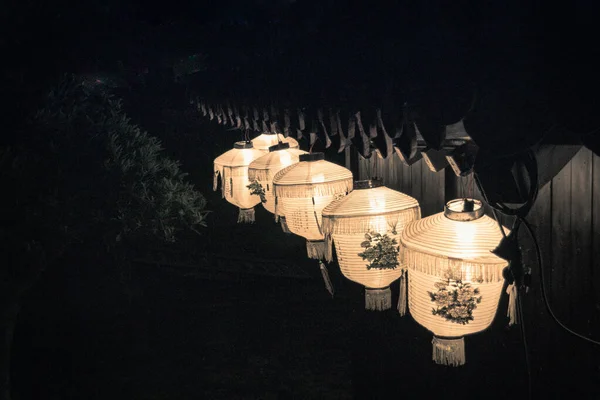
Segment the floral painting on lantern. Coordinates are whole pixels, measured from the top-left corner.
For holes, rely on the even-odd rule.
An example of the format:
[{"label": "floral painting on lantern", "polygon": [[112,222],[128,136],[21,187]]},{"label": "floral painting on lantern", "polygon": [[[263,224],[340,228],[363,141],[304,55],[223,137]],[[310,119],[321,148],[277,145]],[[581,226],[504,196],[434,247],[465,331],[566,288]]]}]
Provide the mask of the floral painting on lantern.
[{"label": "floral painting on lantern", "polygon": [[[364,260],[368,260],[369,262],[366,269],[395,269],[399,264],[398,260],[399,250],[399,246],[396,239],[387,235],[372,231],[365,234],[365,239],[360,246],[366,250],[357,254]],[[396,234],[395,227],[391,234]]]},{"label": "floral painting on lantern", "polygon": [[258,195],[260,198],[262,203],[266,203],[267,202],[265,189],[264,188],[261,184],[261,183],[256,180],[255,180],[250,183],[247,187],[250,191],[251,195]]},{"label": "floral painting on lantern", "polygon": [[473,320],[473,312],[482,299],[482,296],[478,296],[480,292],[478,288],[473,288],[470,282],[463,281],[462,275],[448,268],[444,276],[445,280],[435,283],[436,292],[428,292],[431,298],[431,301],[435,303],[436,307],[432,309],[432,315],[438,315],[447,320],[456,323],[465,325]]}]

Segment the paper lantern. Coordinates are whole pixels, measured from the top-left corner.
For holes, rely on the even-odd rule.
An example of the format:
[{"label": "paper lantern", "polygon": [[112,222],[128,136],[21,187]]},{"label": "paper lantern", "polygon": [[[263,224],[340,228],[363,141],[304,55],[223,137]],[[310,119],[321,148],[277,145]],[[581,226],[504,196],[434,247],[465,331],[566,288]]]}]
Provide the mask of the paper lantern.
[{"label": "paper lantern", "polygon": [[290,148],[295,149],[299,149],[299,144],[294,138],[290,137],[286,137],[280,133],[274,134],[276,133],[265,132],[255,138],[251,140],[253,144],[254,148],[260,150],[264,152],[268,152],[270,147],[279,143],[285,143],[289,144]]},{"label": "paper lantern", "polygon": [[[385,310],[391,308],[391,292],[389,285],[403,274],[403,268],[398,259],[399,236],[407,224],[419,218],[421,214],[418,201],[412,197],[384,186],[381,180],[354,181],[354,190],[346,196],[329,204],[323,211],[323,229],[327,243],[326,257],[330,262],[332,257],[331,243],[334,243],[341,272],[349,279],[365,286],[365,308],[369,310]],[[370,249],[367,253],[367,245]]]},{"label": "paper lantern", "polygon": [[269,153],[262,156],[255,160],[249,165],[248,172],[250,182],[256,181],[264,191],[264,198],[262,204],[265,209],[271,213],[275,214],[275,198],[273,194],[273,179],[276,173],[292,164],[299,162],[299,156],[302,154],[308,154],[307,152],[296,148],[292,149],[288,143],[281,143],[269,147]]},{"label": "paper lantern", "polygon": [[217,157],[214,161],[214,169],[213,190],[217,190],[219,176],[221,180],[221,186],[222,196],[230,203],[240,208],[238,219],[238,223],[250,223],[254,222],[255,218],[254,206],[261,202],[259,196],[251,194],[247,187],[250,183],[248,177],[248,167],[250,163],[265,154],[259,150],[254,149],[252,143],[243,141],[234,143],[234,148]]},{"label": "paper lantern", "polygon": [[293,233],[307,239],[307,251],[309,258],[318,259],[324,258],[325,252],[324,238],[322,227],[322,210],[334,199],[344,196],[352,191],[353,183],[352,172],[346,168],[324,160],[324,153],[300,154],[298,163],[290,165],[277,173],[274,178],[273,185],[276,205],[275,210],[276,215],[285,216],[288,228]]},{"label": "paper lantern", "polygon": [[456,366],[465,364],[464,336],[482,331],[489,327],[495,316],[503,285],[503,270],[507,262],[491,253],[502,239],[502,235],[495,220],[484,215],[484,210],[479,200],[460,199],[447,202],[444,212],[412,222],[405,227],[400,239],[401,259],[408,269],[408,293],[410,313],[418,323],[433,332],[433,360],[439,364]]}]

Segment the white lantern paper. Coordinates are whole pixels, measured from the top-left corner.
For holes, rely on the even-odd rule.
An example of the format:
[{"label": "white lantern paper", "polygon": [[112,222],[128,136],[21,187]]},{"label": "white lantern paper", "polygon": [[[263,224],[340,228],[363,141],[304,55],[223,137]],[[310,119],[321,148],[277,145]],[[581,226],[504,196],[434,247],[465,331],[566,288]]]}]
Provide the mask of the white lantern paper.
[{"label": "white lantern paper", "polygon": [[400,234],[408,223],[420,218],[421,214],[418,201],[412,197],[384,186],[381,180],[354,181],[354,190],[346,196],[329,204],[323,211],[323,228],[327,242],[327,258],[330,262],[332,257],[331,244],[334,243],[341,272],[349,279],[365,286],[365,308],[369,310],[385,310],[391,308],[391,292],[389,285],[401,276],[404,268],[400,263],[394,268],[374,268],[368,269],[370,262],[362,258],[359,254],[365,250],[361,245],[365,240],[365,234],[377,233],[385,235],[399,243]]},{"label": "white lantern paper", "polygon": [[433,333],[433,361],[439,364],[456,366],[465,364],[464,336],[485,330],[490,326],[495,316],[503,285],[503,270],[508,262],[491,253],[503,237],[495,220],[484,215],[484,210],[479,200],[460,199],[447,202],[444,212],[412,222],[405,227],[400,239],[401,259],[409,270],[408,283],[409,310],[414,319]]},{"label": "white lantern paper", "polygon": [[306,238],[308,258],[321,259],[325,257],[325,246],[322,225],[322,211],[330,202],[351,192],[353,187],[353,179],[352,172],[346,168],[324,160],[324,153],[313,153],[299,155],[299,162],[283,169],[276,174],[273,181],[274,194],[276,198],[275,214],[281,216],[285,216],[288,227],[292,233]]},{"label": "white lantern paper", "polygon": [[[302,154],[308,154],[307,152],[296,148],[291,150],[289,143],[280,143],[269,147],[269,153],[258,158],[249,165],[249,178],[250,182],[256,181],[261,185],[264,190],[264,201],[261,203],[266,210],[274,214],[275,212],[275,198],[273,194],[273,179],[276,173],[282,169],[292,164],[299,162],[299,156]],[[285,216],[275,216],[281,219],[281,225],[284,232],[289,233]]]},{"label": "white lantern paper", "polygon": [[254,148],[251,142],[242,142],[234,143],[234,148],[217,157],[214,162],[213,190],[217,190],[219,175],[221,179],[221,186],[222,196],[230,203],[240,208],[238,219],[238,223],[250,223],[254,222],[255,218],[254,206],[260,203],[260,197],[256,195],[252,195],[246,186],[250,183],[248,177],[248,165],[257,158],[261,157],[264,153]]},{"label": "white lantern paper", "polygon": [[299,144],[294,138],[290,137],[286,137],[278,132],[277,134],[266,132],[251,140],[253,144],[254,148],[260,150],[264,152],[268,152],[270,147],[275,145],[279,143],[285,143],[289,144],[290,148],[295,149],[299,149]]}]

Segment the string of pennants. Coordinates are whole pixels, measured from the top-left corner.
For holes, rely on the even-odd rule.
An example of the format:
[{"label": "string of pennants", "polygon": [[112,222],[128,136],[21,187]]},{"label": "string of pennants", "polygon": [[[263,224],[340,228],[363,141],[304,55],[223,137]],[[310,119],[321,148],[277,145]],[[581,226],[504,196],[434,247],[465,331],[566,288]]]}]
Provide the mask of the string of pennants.
[{"label": "string of pennants", "polygon": [[[286,137],[291,136],[295,138],[308,140],[311,147],[319,140],[326,150],[334,146],[339,153],[354,145],[361,157],[368,158],[375,154],[379,157],[386,158],[396,153],[404,164],[411,165],[424,157],[430,169],[437,172],[450,164],[457,175],[465,175],[470,168],[465,169],[458,163],[470,161],[461,159],[467,147],[471,150],[476,147],[466,131],[462,119],[450,125],[436,124],[421,119],[415,111],[405,104],[400,113],[384,114],[381,108],[351,111],[331,108],[283,108],[272,105],[264,107],[237,104],[232,102],[212,103],[196,99],[197,110],[205,117],[224,126],[248,132],[260,132],[281,133]],[[333,138],[337,138],[335,146]]]}]

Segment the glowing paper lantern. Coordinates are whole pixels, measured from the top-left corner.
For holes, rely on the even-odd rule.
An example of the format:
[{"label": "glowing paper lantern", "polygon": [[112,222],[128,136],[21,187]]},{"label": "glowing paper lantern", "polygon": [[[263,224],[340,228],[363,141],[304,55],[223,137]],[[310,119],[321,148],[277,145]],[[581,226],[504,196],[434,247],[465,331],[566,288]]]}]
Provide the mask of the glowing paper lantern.
[{"label": "glowing paper lantern", "polygon": [[277,134],[266,132],[251,140],[255,149],[261,150],[264,152],[268,152],[270,147],[278,144],[279,143],[285,143],[289,144],[290,148],[295,149],[299,149],[299,144],[294,138],[290,137],[286,137],[278,132]]},{"label": "glowing paper lantern", "polygon": [[255,218],[254,206],[260,203],[260,197],[256,195],[252,195],[246,186],[250,183],[248,179],[248,165],[253,161],[264,154],[261,150],[254,149],[251,142],[235,142],[234,148],[217,157],[214,161],[214,167],[213,190],[217,190],[219,175],[221,179],[221,186],[222,196],[230,203],[240,208],[238,219],[238,223],[250,223],[254,222]]},{"label": "glowing paper lantern", "polygon": [[444,212],[412,222],[405,227],[400,239],[401,259],[409,271],[409,310],[414,319],[433,333],[433,360],[439,364],[456,366],[465,364],[464,336],[485,330],[493,322],[503,285],[503,270],[507,262],[491,253],[502,239],[497,223],[485,215],[481,202],[467,199],[448,201]]},{"label": "glowing paper lantern", "polygon": [[[384,186],[381,180],[354,181],[354,190],[346,196],[329,204],[323,211],[323,229],[327,243],[327,258],[330,262],[332,256],[331,243],[334,243],[341,272],[349,279],[365,286],[365,308],[369,310],[385,310],[391,308],[391,292],[389,285],[403,274],[403,267],[398,260],[398,249],[400,233],[408,223],[420,218],[420,208],[417,200],[407,195]],[[373,246],[371,253],[366,253],[366,247],[370,240],[376,238],[378,234],[383,236],[376,241],[379,247]],[[365,258],[359,254],[370,255]]]},{"label": "glowing paper lantern", "polygon": [[325,248],[322,226],[322,210],[334,199],[344,196],[352,191],[353,183],[352,172],[346,168],[324,160],[324,153],[313,153],[299,155],[299,162],[283,169],[276,174],[273,181],[273,185],[276,204],[275,213],[280,216],[285,216],[288,228],[293,233],[307,239],[307,251],[309,258],[318,259],[324,258]]},{"label": "glowing paper lantern", "polygon": [[264,190],[264,196],[265,200],[262,204],[265,209],[271,213],[275,213],[275,198],[273,194],[273,179],[276,173],[286,167],[298,162],[301,154],[308,154],[307,152],[296,148],[292,149],[288,143],[281,143],[269,147],[269,153],[262,156],[255,160],[249,165],[248,172],[250,182],[258,182]]}]

